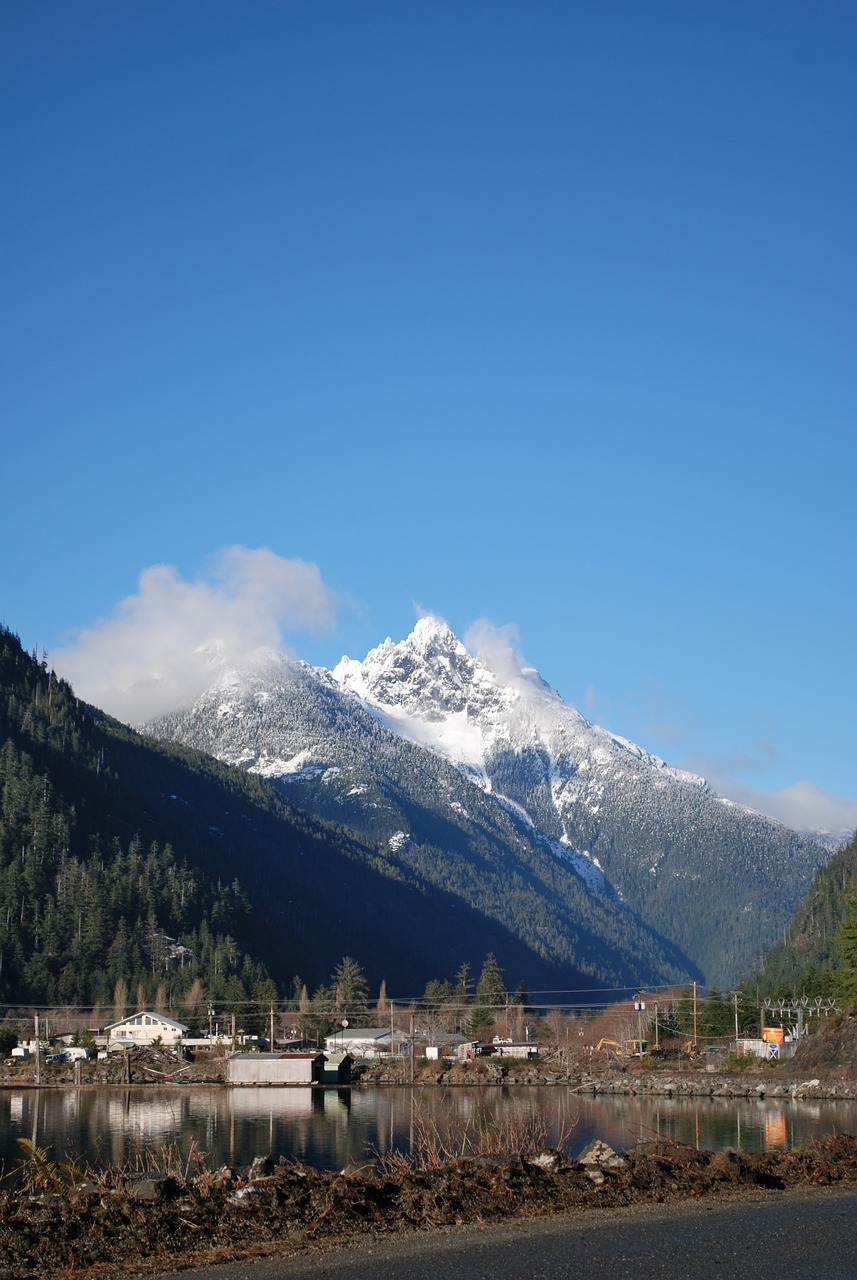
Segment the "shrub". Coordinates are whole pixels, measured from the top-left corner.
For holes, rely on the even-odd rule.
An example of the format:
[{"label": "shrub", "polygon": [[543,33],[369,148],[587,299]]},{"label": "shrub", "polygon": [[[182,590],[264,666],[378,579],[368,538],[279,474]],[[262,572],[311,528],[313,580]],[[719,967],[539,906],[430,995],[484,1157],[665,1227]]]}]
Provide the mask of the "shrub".
[{"label": "shrub", "polygon": [[725,1056],[723,1060],[723,1069],[728,1072],[742,1072],[757,1068],[762,1065],[761,1061],[754,1053],[750,1052],[744,1053],[732,1052]]}]

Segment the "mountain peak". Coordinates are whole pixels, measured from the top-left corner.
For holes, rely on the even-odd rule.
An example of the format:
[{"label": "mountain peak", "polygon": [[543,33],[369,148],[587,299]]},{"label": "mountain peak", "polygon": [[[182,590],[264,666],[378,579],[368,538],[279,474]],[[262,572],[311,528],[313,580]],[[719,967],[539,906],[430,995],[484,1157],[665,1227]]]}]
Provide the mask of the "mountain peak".
[{"label": "mountain peak", "polygon": [[464,649],[447,623],[442,619],[434,615],[424,615],[416,623],[405,643],[411,643],[416,647],[427,649],[440,647]]},{"label": "mountain peak", "polygon": [[389,638],[369,652],[362,663],[344,657],[331,674],[341,686],[370,704],[432,721],[439,721],[466,710],[472,700],[474,688],[484,682],[485,676],[446,623],[435,616],[426,616],[418,620],[411,634],[398,643]]}]

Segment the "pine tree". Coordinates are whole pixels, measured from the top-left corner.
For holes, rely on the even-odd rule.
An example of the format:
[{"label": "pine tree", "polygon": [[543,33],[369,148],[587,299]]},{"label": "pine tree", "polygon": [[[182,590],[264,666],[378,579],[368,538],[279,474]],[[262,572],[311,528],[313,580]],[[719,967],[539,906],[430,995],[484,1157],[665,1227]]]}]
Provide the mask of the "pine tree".
[{"label": "pine tree", "polygon": [[470,965],[465,961],[460,967],[455,977],[455,997],[458,1002],[462,1004],[470,1003],[472,986],[470,976]]},{"label": "pine tree", "polygon": [[368,986],[361,966],[351,957],[345,956],[336,967],[332,979],[335,996],[334,1013],[340,1021],[347,1018],[351,1025],[366,1025],[368,1018]]},{"label": "pine tree", "polygon": [[497,1009],[506,1005],[506,994],[501,970],[494,954],[490,952],[485,959],[477,987],[476,1000],[479,1005],[490,1008]]},{"label": "pine tree", "polygon": [[837,976],[837,985],[840,998],[843,1004],[849,1008],[857,1004],[857,890],[853,890],[845,895],[848,913],[842,923],[836,937],[836,946],[841,968]]}]

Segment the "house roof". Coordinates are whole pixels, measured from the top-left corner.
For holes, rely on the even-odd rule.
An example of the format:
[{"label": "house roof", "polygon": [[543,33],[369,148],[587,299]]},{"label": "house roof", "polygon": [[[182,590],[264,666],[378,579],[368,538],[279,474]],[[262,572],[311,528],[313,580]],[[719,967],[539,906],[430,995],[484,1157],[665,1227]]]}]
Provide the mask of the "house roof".
[{"label": "house roof", "polygon": [[326,1056],[320,1052],[310,1052],[306,1053],[235,1053],[230,1055],[230,1060],[246,1060],[254,1062],[267,1061],[315,1060]]},{"label": "house roof", "polygon": [[166,1015],[148,1010],[142,1010],[127,1016],[119,1021],[109,1024],[105,1028],[108,1032],[132,1023],[137,1019],[146,1016],[179,1031],[184,1032],[188,1031],[189,1027]]},{"label": "house roof", "polygon": [[[326,1041],[340,1041],[344,1042],[358,1040],[371,1040],[390,1039],[391,1032],[389,1027],[358,1027],[335,1031],[325,1037]],[[405,1033],[394,1032],[403,1038],[405,1038]]]}]

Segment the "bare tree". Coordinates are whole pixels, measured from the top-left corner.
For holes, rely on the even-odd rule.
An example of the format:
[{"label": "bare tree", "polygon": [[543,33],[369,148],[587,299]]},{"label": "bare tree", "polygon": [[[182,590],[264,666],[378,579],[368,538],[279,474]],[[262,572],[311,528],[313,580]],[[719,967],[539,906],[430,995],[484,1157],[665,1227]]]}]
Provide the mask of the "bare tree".
[{"label": "bare tree", "polygon": [[124,979],[120,978],[115,982],[113,997],[113,1020],[116,1022],[121,1021],[126,1015],[128,999],[128,989],[127,984]]}]

